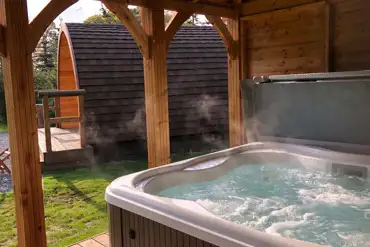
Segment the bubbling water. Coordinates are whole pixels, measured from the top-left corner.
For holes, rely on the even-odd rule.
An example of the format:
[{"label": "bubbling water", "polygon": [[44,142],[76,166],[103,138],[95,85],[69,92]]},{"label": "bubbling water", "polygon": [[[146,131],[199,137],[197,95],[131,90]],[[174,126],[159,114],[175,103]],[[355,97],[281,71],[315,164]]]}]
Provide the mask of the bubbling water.
[{"label": "bubbling water", "polygon": [[349,176],[334,177],[329,174],[307,168],[300,165],[282,164],[265,164],[263,165],[244,165],[232,170],[227,174],[215,180],[205,182],[176,186],[162,191],[158,195],[166,197],[195,201],[206,209],[224,219],[263,231],[273,235],[278,235],[335,247],[344,246],[370,246],[370,182],[363,179]]}]

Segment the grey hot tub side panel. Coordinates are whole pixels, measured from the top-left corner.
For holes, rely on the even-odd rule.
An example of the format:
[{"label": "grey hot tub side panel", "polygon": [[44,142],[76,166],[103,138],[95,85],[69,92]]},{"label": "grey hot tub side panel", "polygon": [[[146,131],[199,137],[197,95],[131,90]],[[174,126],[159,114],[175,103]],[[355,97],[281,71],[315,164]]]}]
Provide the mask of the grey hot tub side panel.
[{"label": "grey hot tub side panel", "polygon": [[[245,104],[248,118],[247,127],[254,135],[260,138],[265,137],[271,137],[286,138],[310,140],[322,142],[344,143],[362,145],[370,145],[370,133],[369,129],[370,123],[370,79],[363,78],[360,80],[353,79],[341,80],[311,81],[297,82],[280,81],[279,83],[269,83],[253,84],[253,94],[250,86],[248,88],[245,81],[243,82],[244,86]],[[253,127],[251,127],[251,122],[253,122]]]}]

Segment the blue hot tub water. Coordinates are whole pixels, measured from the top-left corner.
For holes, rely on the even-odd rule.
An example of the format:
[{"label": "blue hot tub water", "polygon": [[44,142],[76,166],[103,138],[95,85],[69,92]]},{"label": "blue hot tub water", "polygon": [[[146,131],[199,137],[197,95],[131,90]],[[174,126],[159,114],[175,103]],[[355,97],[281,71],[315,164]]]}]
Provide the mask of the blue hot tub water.
[{"label": "blue hot tub water", "polygon": [[370,246],[370,181],[359,178],[348,176],[340,176],[336,177],[326,173],[304,167],[300,165],[266,164],[262,165],[244,165],[232,170],[216,180],[191,184],[180,185],[162,191],[157,195],[165,197],[195,201],[211,212],[227,220],[273,234],[335,247],[344,246]]}]

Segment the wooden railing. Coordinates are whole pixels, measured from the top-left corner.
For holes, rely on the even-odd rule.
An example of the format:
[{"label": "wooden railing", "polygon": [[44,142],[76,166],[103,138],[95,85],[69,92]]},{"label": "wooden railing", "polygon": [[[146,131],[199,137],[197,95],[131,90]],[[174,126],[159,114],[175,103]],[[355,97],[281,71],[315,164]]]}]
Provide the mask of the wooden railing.
[{"label": "wooden railing", "polygon": [[[79,122],[79,132],[80,138],[81,148],[84,148],[86,144],[85,141],[84,115],[84,96],[86,92],[85,90],[49,90],[45,91],[37,91],[39,97],[42,97],[42,104],[43,118],[45,134],[45,138],[46,148],[47,152],[52,152],[51,137],[51,132],[50,130],[51,124],[60,124],[63,122]],[[59,101],[55,100],[54,106],[49,106],[49,99],[52,98],[69,97],[73,96],[78,97],[78,102],[79,114],[78,116],[60,117],[59,116],[52,118],[49,117],[49,111],[52,110],[58,111],[59,107]]]}]

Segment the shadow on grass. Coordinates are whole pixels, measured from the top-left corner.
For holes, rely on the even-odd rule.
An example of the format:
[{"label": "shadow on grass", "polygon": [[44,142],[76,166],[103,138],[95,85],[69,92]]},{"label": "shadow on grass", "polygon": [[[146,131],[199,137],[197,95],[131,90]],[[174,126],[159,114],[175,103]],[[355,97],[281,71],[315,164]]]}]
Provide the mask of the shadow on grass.
[{"label": "shadow on grass", "polygon": [[86,203],[90,204],[91,205],[101,212],[106,213],[107,210],[105,205],[100,204],[96,202],[93,200],[83,192],[76,187],[72,182],[68,181],[63,181],[67,186],[69,190],[73,193],[73,195],[78,197]]},{"label": "shadow on grass", "polygon": [[[88,167],[64,170],[49,172],[45,172],[44,176],[48,176],[52,177],[59,183],[63,184],[68,188],[64,188],[71,197],[78,197],[78,199],[92,206],[101,212],[106,212],[106,205],[99,201],[95,201],[93,197],[96,193],[103,194],[107,185],[116,178],[135,172],[143,170],[147,168],[147,160],[138,160],[134,161],[117,162],[98,165],[92,165]],[[92,187],[86,187],[88,183]]]},{"label": "shadow on grass", "polygon": [[6,193],[0,193],[0,207],[4,202],[6,197]]}]

